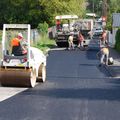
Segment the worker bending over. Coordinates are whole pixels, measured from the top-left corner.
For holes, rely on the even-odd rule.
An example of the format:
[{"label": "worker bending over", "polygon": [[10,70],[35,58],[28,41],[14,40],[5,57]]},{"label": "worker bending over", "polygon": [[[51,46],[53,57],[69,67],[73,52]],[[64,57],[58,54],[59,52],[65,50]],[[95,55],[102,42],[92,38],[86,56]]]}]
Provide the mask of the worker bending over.
[{"label": "worker bending over", "polygon": [[102,47],[98,53],[97,52],[97,56],[100,52],[100,62],[99,66],[104,65],[102,64],[108,65],[109,52],[109,48],[107,47]]}]

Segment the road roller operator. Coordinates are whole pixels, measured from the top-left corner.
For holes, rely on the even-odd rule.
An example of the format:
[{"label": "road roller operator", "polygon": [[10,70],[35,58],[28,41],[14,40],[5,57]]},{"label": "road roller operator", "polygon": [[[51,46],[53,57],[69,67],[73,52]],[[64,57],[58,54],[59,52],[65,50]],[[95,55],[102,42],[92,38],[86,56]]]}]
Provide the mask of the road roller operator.
[{"label": "road roller operator", "polygon": [[27,50],[21,45],[21,41],[23,40],[23,36],[22,33],[18,33],[17,37],[13,38],[11,41],[12,51],[12,55],[17,56],[19,56],[27,54]]}]

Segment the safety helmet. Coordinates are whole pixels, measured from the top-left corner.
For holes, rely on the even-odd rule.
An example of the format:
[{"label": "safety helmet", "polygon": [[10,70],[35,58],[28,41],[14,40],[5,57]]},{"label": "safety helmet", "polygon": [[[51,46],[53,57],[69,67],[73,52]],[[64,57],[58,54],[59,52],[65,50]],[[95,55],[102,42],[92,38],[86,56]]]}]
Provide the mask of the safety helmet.
[{"label": "safety helmet", "polygon": [[18,33],[18,36],[22,38],[23,38],[23,37],[22,33]]}]

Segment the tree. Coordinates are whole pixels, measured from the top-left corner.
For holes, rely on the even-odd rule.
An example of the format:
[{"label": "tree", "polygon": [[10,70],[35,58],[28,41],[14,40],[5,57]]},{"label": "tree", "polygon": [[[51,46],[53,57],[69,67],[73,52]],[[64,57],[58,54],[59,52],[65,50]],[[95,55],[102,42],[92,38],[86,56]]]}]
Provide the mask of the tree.
[{"label": "tree", "polygon": [[103,15],[102,14],[101,10],[102,12],[102,0],[88,0],[88,4],[87,11],[90,12],[95,13],[99,16]]},{"label": "tree", "polygon": [[51,16],[55,17],[56,15],[71,14],[75,14],[81,17],[82,16],[85,14],[86,8],[86,0],[51,0],[47,1],[45,0],[41,0],[41,5],[45,7],[47,9],[45,10],[49,12],[47,13],[51,13]]},{"label": "tree", "polygon": [[112,28],[112,13],[119,13],[120,12],[120,8],[119,5],[120,7],[120,2],[117,0],[108,0],[107,2],[108,6],[108,10],[107,19],[107,27],[110,31]]},{"label": "tree", "polygon": [[86,6],[85,2],[87,1],[85,0],[1,0],[0,3],[0,11],[1,9],[0,16],[0,28],[2,28],[3,23],[21,23],[26,24],[28,23],[32,25],[32,28],[36,28],[37,27],[39,23],[43,23],[45,22],[50,26],[54,24],[54,18],[56,15],[71,14],[76,14],[81,17],[85,14]]},{"label": "tree", "polygon": [[117,31],[115,38],[116,39],[115,48],[116,50],[120,52],[120,27]]}]

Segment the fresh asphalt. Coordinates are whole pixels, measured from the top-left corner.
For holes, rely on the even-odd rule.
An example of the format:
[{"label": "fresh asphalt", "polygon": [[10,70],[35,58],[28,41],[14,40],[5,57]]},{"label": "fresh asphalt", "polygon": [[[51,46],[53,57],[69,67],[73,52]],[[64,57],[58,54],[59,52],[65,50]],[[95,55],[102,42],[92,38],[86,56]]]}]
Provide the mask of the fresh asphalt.
[{"label": "fresh asphalt", "polygon": [[[76,50],[70,51],[62,49],[54,49],[49,51],[47,58],[47,80],[45,83],[41,83],[37,84],[35,88],[28,89],[21,92],[7,99],[0,102],[0,120],[120,120],[120,80],[117,78],[112,78],[107,70],[103,67],[98,67],[99,61],[96,57],[96,53],[99,51],[94,50],[90,50],[84,51]],[[0,91],[1,96],[5,92],[1,93]],[[17,90],[19,88],[13,88]]]}]

